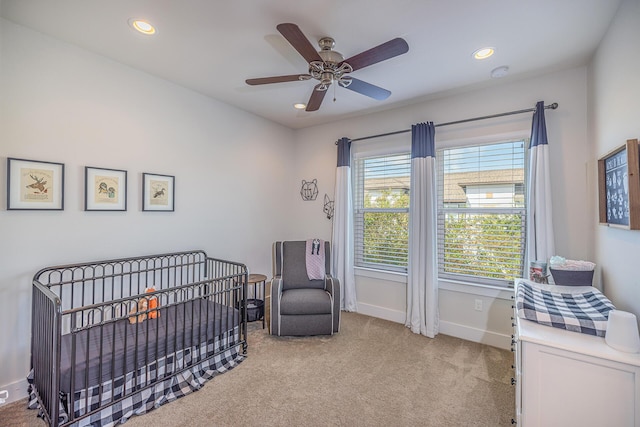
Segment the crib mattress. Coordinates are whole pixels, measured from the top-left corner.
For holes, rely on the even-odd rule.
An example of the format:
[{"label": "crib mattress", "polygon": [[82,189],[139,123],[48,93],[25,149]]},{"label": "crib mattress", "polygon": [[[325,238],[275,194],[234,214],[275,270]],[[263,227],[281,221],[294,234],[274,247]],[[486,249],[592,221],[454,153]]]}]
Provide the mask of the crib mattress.
[{"label": "crib mattress", "polygon": [[91,387],[148,365],[158,359],[172,354],[183,349],[213,342],[216,337],[234,330],[240,322],[239,310],[204,299],[197,299],[174,305],[160,308],[160,316],[154,319],[148,319],[140,323],[132,324],[126,318],[62,336],[60,370],[61,380],[60,384],[62,393],[70,393],[73,374],[74,391]]}]

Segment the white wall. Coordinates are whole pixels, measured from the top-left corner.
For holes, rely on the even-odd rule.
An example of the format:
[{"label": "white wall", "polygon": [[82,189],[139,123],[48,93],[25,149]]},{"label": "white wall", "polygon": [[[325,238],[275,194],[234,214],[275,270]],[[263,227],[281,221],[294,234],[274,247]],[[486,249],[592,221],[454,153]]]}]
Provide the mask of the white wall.
[{"label": "white wall", "polygon": [[[590,149],[587,136],[586,66],[519,81],[502,80],[493,87],[326,125],[296,131],[296,179],[317,177],[323,188],[333,189],[336,158],[335,140],[343,136],[354,138],[410,128],[411,124],[428,120],[439,123],[532,107],[540,100],[559,103],[559,109],[545,112],[550,145],[553,188],[554,218],[557,253],[573,259],[593,259],[593,229],[591,225],[587,166],[590,159]],[[442,281],[440,293],[440,332],[504,347],[508,346],[511,332],[511,303],[508,292],[465,286]],[[356,286],[359,311],[400,322],[404,320],[406,291],[405,278],[367,273],[357,275]],[[482,139],[489,135],[529,135],[531,126],[531,114],[524,114],[436,129],[436,146],[442,147],[473,138]],[[304,218],[319,215],[320,203],[300,202],[294,204],[293,226],[297,227],[299,235],[317,235],[328,239],[331,235],[331,224],[308,223]],[[388,144],[399,144],[398,138],[410,139],[410,132],[388,139]],[[475,299],[483,300],[483,312],[474,311]]]},{"label": "white wall", "polygon": [[[612,150],[624,144],[627,139],[640,139],[640,51],[637,44],[640,39],[640,0],[624,0],[621,5],[615,18],[596,54],[589,69],[589,110],[590,137],[594,149],[591,168],[593,176],[597,175],[597,159]],[[640,273],[638,267],[640,259],[640,231],[632,231],[608,227],[597,224],[598,219],[595,215],[590,225],[595,231],[595,262],[601,266],[603,287],[607,295],[618,309],[630,311],[640,318]],[[595,178],[590,189],[594,202],[590,208],[592,212],[597,212],[597,184]]]},{"label": "white wall", "polygon": [[[287,166],[293,162],[293,131],[120,64],[0,19],[0,198],[2,202],[0,215],[0,390],[9,387],[13,398],[24,396],[23,380],[28,372],[30,351],[31,279],[36,271],[45,266],[83,261],[203,248],[211,256],[243,262],[254,272],[271,273],[271,242],[282,238],[286,229],[286,218],[282,214],[291,202],[289,195],[281,191],[292,182]],[[7,156],[65,163],[65,211],[6,211],[6,160]],[[84,169],[85,165],[128,170],[128,212],[84,212]],[[141,172],[174,175],[176,180],[175,213],[141,212]]]}]

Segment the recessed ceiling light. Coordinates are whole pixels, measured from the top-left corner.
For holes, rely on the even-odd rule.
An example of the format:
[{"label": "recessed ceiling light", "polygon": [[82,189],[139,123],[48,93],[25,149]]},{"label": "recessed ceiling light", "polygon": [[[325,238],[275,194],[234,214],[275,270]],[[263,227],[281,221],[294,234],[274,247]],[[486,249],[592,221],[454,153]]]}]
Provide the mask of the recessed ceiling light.
[{"label": "recessed ceiling light", "polygon": [[495,49],[491,47],[485,47],[477,50],[473,53],[473,57],[480,60],[485,59],[491,56],[495,53]]},{"label": "recessed ceiling light", "polygon": [[306,104],[302,103],[297,103],[293,105],[295,109],[297,109],[301,110],[306,108]]},{"label": "recessed ceiling light", "polygon": [[141,19],[130,18],[129,25],[136,30],[141,33],[147,35],[152,35],[156,33],[155,27],[146,21]]}]

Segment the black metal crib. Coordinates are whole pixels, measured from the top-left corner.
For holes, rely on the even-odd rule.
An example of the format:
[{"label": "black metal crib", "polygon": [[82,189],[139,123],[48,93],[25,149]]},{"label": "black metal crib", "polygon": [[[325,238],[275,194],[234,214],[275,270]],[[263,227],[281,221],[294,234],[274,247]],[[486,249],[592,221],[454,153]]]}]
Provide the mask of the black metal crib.
[{"label": "black metal crib", "polygon": [[141,414],[198,389],[210,378],[237,365],[246,354],[247,315],[237,309],[247,304],[243,284],[247,283],[247,269],[244,264],[210,258],[201,250],[50,267],[41,270],[34,275],[33,283],[30,394],[30,407],[39,409],[42,417],[52,426],[113,424],[123,422],[133,415]]}]

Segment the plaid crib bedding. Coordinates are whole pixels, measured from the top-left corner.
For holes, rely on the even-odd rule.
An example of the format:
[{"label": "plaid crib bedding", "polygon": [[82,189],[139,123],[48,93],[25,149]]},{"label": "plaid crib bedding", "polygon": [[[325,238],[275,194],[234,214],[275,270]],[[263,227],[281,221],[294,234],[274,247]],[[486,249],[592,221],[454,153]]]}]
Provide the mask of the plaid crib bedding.
[{"label": "plaid crib bedding", "polygon": [[521,282],[516,293],[516,303],[517,313],[519,317],[545,325],[568,330],[601,337],[605,336],[609,311],[615,309],[612,303],[601,292],[594,288],[587,291],[576,293],[564,293],[551,291],[537,287],[525,282]]},{"label": "plaid crib bedding", "polygon": [[[198,390],[210,379],[233,368],[244,360],[242,345],[238,343],[238,326],[232,332],[216,337],[215,341],[184,349],[140,368],[136,373],[130,372],[125,376],[76,392],[74,398],[74,419],[119,399],[126,393],[128,397],[117,403],[106,407],[91,415],[78,421],[74,426],[95,426],[108,427],[123,423],[134,415],[139,415]],[[67,410],[69,394],[64,394],[60,401],[60,425],[69,422]],[[37,410],[39,406],[35,388],[30,384],[29,389],[30,397],[28,407]],[[151,386],[131,395],[131,390],[139,389],[152,384]],[[218,352],[213,358],[202,360]],[[160,382],[156,379],[165,377]],[[170,374],[181,371],[179,374]]]}]

